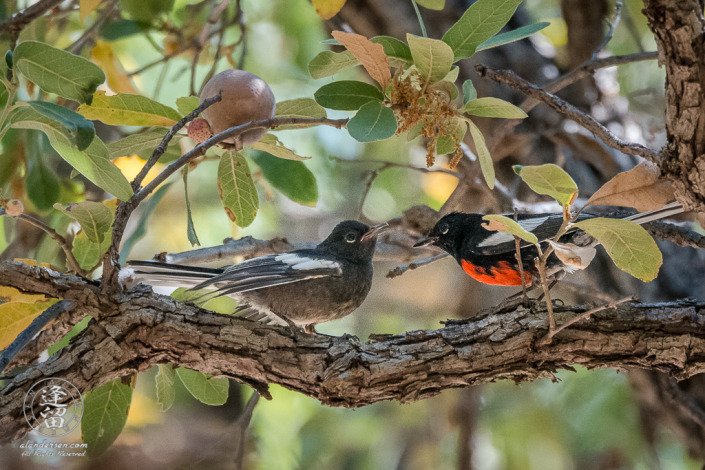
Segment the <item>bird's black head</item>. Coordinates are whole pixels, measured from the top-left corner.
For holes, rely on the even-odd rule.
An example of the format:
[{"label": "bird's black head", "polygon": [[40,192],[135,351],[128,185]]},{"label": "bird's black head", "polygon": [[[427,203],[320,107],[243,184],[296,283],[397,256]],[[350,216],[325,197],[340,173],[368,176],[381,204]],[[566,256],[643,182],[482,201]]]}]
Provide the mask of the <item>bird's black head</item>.
[{"label": "bird's black head", "polygon": [[454,212],[442,217],[431,230],[426,238],[413,245],[416,247],[429,246],[437,246],[456,258],[460,257],[460,250],[462,249],[465,238],[473,233],[472,227],[477,227],[482,221],[482,216],[478,214],[470,214]]},{"label": "bird's black head", "polygon": [[377,235],[389,227],[385,224],[377,225],[372,227],[356,221],[348,220],[342,222],[337,225],[326,239],[318,245],[318,249],[323,249],[335,255],[354,262],[371,262],[374,252],[376,243]]}]

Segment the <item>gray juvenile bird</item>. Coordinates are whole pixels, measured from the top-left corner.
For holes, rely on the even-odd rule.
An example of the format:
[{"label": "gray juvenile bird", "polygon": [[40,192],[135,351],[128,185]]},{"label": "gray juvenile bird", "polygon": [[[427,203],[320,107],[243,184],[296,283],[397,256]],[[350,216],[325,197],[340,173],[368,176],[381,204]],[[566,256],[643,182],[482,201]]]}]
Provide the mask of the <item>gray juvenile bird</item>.
[{"label": "gray juvenile bird", "polygon": [[371,287],[373,271],[372,260],[378,234],[387,229],[386,223],[371,227],[356,221],[345,221],[338,224],[327,238],[314,248],[258,257],[227,267],[215,269],[171,264],[152,261],[128,261],[129,265],[134,271],[136,281],[155,286],[185,287],[192,289],[213,289],[207,298],[226,295],[238,299],[240,303],[235,313],[247,318],[286,326],[290,322],[312,332],[316,324],[341,318],[351,313],[364,301]]}]

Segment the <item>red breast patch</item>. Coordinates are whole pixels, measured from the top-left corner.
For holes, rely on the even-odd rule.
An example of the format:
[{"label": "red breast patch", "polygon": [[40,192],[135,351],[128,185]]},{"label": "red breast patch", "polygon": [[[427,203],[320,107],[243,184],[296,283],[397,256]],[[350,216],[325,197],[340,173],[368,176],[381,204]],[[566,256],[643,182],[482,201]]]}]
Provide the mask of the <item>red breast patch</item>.
[{"label": "red breast patch", "polygon": [[[461,260],[461,266],[466,273],[478,281],[488,285],[511,286],[521,286],[522,284],[520,273],[508,261],[501,261],[498,264],[487,269],[483,267],[475,265],[465,260]],[[532,278],[528,272],[524,271],[525,284],[530,287]]]}]

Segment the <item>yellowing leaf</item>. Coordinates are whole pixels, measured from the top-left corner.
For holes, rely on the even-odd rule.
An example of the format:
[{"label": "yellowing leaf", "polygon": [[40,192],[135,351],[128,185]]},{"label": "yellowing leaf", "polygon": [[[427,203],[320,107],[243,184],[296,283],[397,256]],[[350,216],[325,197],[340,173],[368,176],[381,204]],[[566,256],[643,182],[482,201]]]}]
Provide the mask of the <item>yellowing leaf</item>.
[{"label": "yellowing leaf", "polygon": [[304,157],[298,155],[284,145],[277,137],[272,134],[267,134],[261,139],[249,147],[269,153],[279,158],[290,160],[306,160],[312,157]]},{"label": "yellowing leaf", "polygon": [[0,302],[14,302],[31,303],[47,301],[44,295],[27,294],[22,292],[17,289],[7,286],[0,286]]},{"label": "yellowing leaf", "polygon": [[[113,162],[121,171],[126,178],[131,181],[139,172],[147,161],[134,154],[133,155],[116,158]],[[157,163],[149,171],[142,184],[145,185],[152,181],[161,171],[163,168],[163,164]]]},{"label": "yellowing leaf", "polygon": [[322,19],[327,20],[331,18],[337,14],[341,10],[344,5],[346,0],[311,0],[316,12]]},{"label": "yellowing leaf", "polygon": [[386,89],[391,79],[389,59],[385,53],[382,45],[374,43],[365,37],[358,34],[333,31],[332,36],[347,48],[363,66],[371,77],[380,84],[383,90]]},{"label": "yellowing leaf", "polygon": [[[110,43],[99,39],[92,51],[91,58],[94,63],[98,64],[105,73],[108,85],[114,92],[119,93],[138,94],[138,92],[134,87],[131,80],[119,60],[115,55],[113,51]],[[85,0],[81,0],[82,7]]]},{"label": "yellowing leaf", "polygon": [[492,97],[485,97],[471,100],[467,102],[463,109],[467,114],[486,117],[516,119],[523,119],[528,116],[522,109],[506,101]]},{"label": "yellowing leaf", "polygon": [[527,231],[515,221],[508,217],[500,215],[486,215],[482,218],[488,222],[481,225],[488,231],[497,231],[507,233],[516,236],[529,243],[533,244],[537,244],[538,242],[536,235]]},{"label": "yellowing leaf", "polygon": [[582,229],[601,243],[618,268],[645,282],[651,282],[657,275],[662,262],[662,255],[655,242],[645,229],[638,224],[627,220],[598,217],[584,220],[572,226]]},{"label": "yellowing leaf", "polygon": [[674,190],[670,183],[659,179],[660,171],[656,165],[650,162],[643,162],[632,169],[618,174],[605,184],[592,195],[585,205],[614,205],[632,207],[640,211],[658,210],[665,204],[675,199]]},{"label": "yellowing leaf", "polygon": [[36,303],[11,302],[0,304],[0,349],[4,349],[23,331],[27,328],[34,318],[57,301],[56,298],[46,302]]},{"label": "yellowing leaf", "polygon": [[107,124],[114,125],[149,126],[161,126],[172,127],[182,116],[175,110],[141,95],[129,94],[119,94],[107,97],[104,91],[97,91],[93,97],[92,105],[83,104],[77,109],[78,113],[91,120],[99,120]]},{"label": "yellowing leaf", "polygon": [[447,44],[442,41],[434,39],[418,37],[407,33],[407,41],[410,48],[414,63],[424,81],[430,83],[442,80],[446,77],[451,70],[453,62],[453,51]]},{"label": "yellowing leaf", "polygon": [[102,0],[80,0],[79,4],[80,18],[82,23],[90,13],[95,10],[97,6],[101,3]]},{"label": "yellowing leaf", "polygon": [[515,165],[514,170],[521,178],[536,193],[549,196],[555,199],[560,204],[565,207],[569,206],[574,200],[578,193],[577,185],[568,173],[555,164],[546,164],[542,165],[528,166]]}]

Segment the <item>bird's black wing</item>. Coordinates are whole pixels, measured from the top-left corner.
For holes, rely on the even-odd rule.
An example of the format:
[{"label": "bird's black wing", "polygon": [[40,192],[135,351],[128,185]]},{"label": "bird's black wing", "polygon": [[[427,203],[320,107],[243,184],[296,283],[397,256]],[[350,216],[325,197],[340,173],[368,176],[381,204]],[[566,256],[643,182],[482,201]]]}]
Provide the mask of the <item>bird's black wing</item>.
[{"label": "bird's black wing", "polygon": [[[540,242],[553,238],[558,231],[563,221],[562,214],[554,213],[549,214],[521,214],[517,217],[517,221],[525,230],[534,234]],[[468,247],[476,254],[485,255],[494,255],[512,252],[516,250],[515,240],[513,235],[503,232],[496,232],[486,231],[483,235],[483,239],[480,240]],[[587,214],[581,214],[578,220],[593,217]],[[522,248],[532,245],[522,240],[520,245]],[[509,219],[514,217],[510,214],[505,214]]]},{"label": "bird's black wing", "polygon": [[226,268],[223,272],[193,287],[193,289],[202,289],[206,288],[215,289],[214,294],[218,296],[223,295],[235,296],[242,293],[295,282],[329,276],[342,276],[342,266],[339,262],[321,255],[314,250],[300,250],[294,252],[275,255],[269,255],[251,259]]}]

